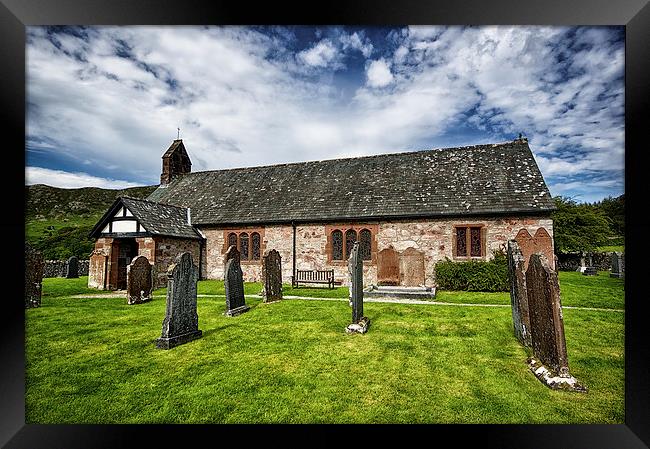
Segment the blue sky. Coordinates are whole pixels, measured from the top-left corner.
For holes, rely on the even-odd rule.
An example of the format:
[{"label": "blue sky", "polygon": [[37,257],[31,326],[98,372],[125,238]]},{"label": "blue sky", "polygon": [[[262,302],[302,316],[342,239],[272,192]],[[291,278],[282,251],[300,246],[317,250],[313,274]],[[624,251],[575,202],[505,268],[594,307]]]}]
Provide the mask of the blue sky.
[{"label": "blue sky", "polygon": [[163,153],[177,136],[177,127],[193,162],[194,171],[316,160],[508,141],[524,133],[553,195],[564,195],[580,201],[595,201],[624,193],[624,27],[455,26],[375,27],[257,27],[124,26],[118,27],[27,27],[27,101],[26,184],[40,183],[69,188],[88,186],[111,188],[158,184]]}]

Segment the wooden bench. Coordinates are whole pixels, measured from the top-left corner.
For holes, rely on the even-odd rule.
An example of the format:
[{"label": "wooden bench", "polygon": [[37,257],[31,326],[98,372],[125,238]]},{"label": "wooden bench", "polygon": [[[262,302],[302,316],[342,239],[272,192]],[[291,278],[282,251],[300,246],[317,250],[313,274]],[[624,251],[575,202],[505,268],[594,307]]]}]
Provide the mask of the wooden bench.
[{"label": "wooden bench", "polygon": [[323,284],[327,284],[330,289],[334,288],[334,269],[330,270],[296,270],[296,277],[292,276],[292,287],[298,287],[299,283]]}]

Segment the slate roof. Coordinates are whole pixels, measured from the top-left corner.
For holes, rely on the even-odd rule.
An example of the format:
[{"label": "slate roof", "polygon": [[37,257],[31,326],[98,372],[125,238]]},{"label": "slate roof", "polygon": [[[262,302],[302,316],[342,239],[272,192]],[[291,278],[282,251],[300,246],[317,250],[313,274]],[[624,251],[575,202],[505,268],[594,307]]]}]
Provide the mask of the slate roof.
[{"label": "slate roof", "polygon": [[178,177],[168,185],[160,187],[147,198],[152,201],[191,208],[193,225],[224,224],[243,224],[376,219],[381,218],[428,217],[515,213],[548,213],[556,208],[526,139],[503,143],[440,149],[363,157],[189,173]]},{"label": "slate roof", "polygon": [[124,196],[116,199],[114,203],[94,227],[90,235],[93,237],[99,237],[101,230],[123,204],[150,234],[175,237],[198,239],[202,238],[192,225],[188,224],[187,219],[187,208],[154,202],[147,200]]}]

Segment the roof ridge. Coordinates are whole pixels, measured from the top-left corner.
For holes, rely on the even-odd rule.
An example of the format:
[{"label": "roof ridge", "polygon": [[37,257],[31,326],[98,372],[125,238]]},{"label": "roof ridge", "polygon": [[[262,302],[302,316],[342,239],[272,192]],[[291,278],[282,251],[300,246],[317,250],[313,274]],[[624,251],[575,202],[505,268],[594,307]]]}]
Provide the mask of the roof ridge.
[{"label": "roof ridge", "polygon": [[499,146],[514,145],[520,145],[527,142],[525,141],[513,140],[515,141],[506,141],[495,143],[480,144],[457,147],[444,147],[424,149],[412,151],[403,151],[395,153],[386,153],[353,157],[347,157],[309,161],[292,162],[276,164],[271,164],[259,166],[237,167],[208,170],[186,173],[178,177],[178,179],[188,176],[209,173],[240,170],[261,169],[265,168],[286,166],[314,164],[326,162],[332,162],[348,160],[356,160],[395,156],[410,154],[451,150],[468,150],[477,149],[482,147],[486,148]]},{"label": "roof ridge", "polygon": [[127,196],[120,196],[119,198],[138,201],[150,203],[163,206],[170,207],[185,210],[189,208],[185,207],[184,207],[166,203],[162,203],[157,201],[147,200],[149,199],[138,198]]}]

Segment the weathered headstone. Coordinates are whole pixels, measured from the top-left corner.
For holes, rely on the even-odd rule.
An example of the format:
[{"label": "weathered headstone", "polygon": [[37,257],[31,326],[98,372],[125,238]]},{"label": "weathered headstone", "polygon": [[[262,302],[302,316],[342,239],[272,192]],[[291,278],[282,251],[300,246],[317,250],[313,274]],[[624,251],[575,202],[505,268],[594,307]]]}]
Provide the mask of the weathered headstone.
[{"label": "weathered headstone", "polygon": [[510,281],[510,292],[514,331],[516,337],[524,346],[531,347],[529,308],[527,296],[526,281],[526,273],[524,269],[525,263],[523,255],[516,240],[510,240],[507,247],[509,275]]},{"label": "weathered headstone", "polygon": [[244,313],[251,308],[245,304],[243,281],[243,273],[240,264],[240,254],[235,246],[230,246],[225,256],[224,281],[226,300],[226,310],[224,314],[227,316],[235,316]]},{"label": "weathered headstone", "polygon": [[587,391],[569,372],[567,353],[560,296],[560,291],[557,273],[551,269],[547,260],[543,254],[531,254],[526,275],[526,282],[530,321],[531,339],[533,355],[528,361],[530,368],[540,380],[548,386],[555,389],[566,389],[578,391]]},{"label": "weathered headstone", "polygon": [[610,277],[620,278],[624,278],[624,273],[623,256],[621,252],[611,252],[611,270]]},{"label": "weathered headstone", "polygon": [[79,277],[78,272],[78,259],[76,256],[72,256],[67,260],[65,270],[65,278],[77,278]]},{"label": "weathered headstone", "polygon": [[369,327],[370,321],[367,317],[363,316],[363,261],[359,253],[359,242],[355,242],[348,261],[348,269],[350,276],[350,295],[352,310],[352,323],[346,327],[346,333],[366,333]]},{"label": "weathered headstone", "polygon": [[398,286],[400,282],[400,277],[399,256],[392,246],[390,246],[378,252],[377,257],[377,273],[378,285]]},{"label": "weathered headstone", "polygon": [[596,276],[598,275],[597,268],[593,266],[593,264],[592,253],[587,253],[587,266],[585,266],[582,270],[582,274],[586,276]]},{"label": "weathered headstone", "polygon": [[424,286],[425,282],[425,274],[424,253],[414,248],[408,247],[401,255],[401,268],[400,276],[402,285],[415,287],[420,286]]},{"label": "weathered headstone", "polygon": [[25,308],[33,308],[40,307],[41,303],[42,289],[42,284],[44,265],[44,261],[41,253],[33,248],[29,245],[25,243]]},{"label": "weathered headstone", "polygon": [[264,302],[270,302],[282,300],[282,280],[281,257],[278,251],[274,249],[271,250],[267,250],[263,256],[262,271],[262,276],[264,284],[263,291]]},{"label": "weathered headstone", "polygon": [[178,255],[168,271],[166,314],[162,324],[162,335],[155,342],[157,349],[169,349],[196,339],[202,337],[202,331],[198,329],[197,296],[197,284],[199,276],[198,268],[194,264],[190,253],[186,252]]},{"label": "weathered headstone", "polygon": [[134,258],[130,265],[127,268],[127,288],[128,304],[139,304],[147,301],[151,299],[151,295],[153,284],[153,267],[145,256],[140,255]]}]

